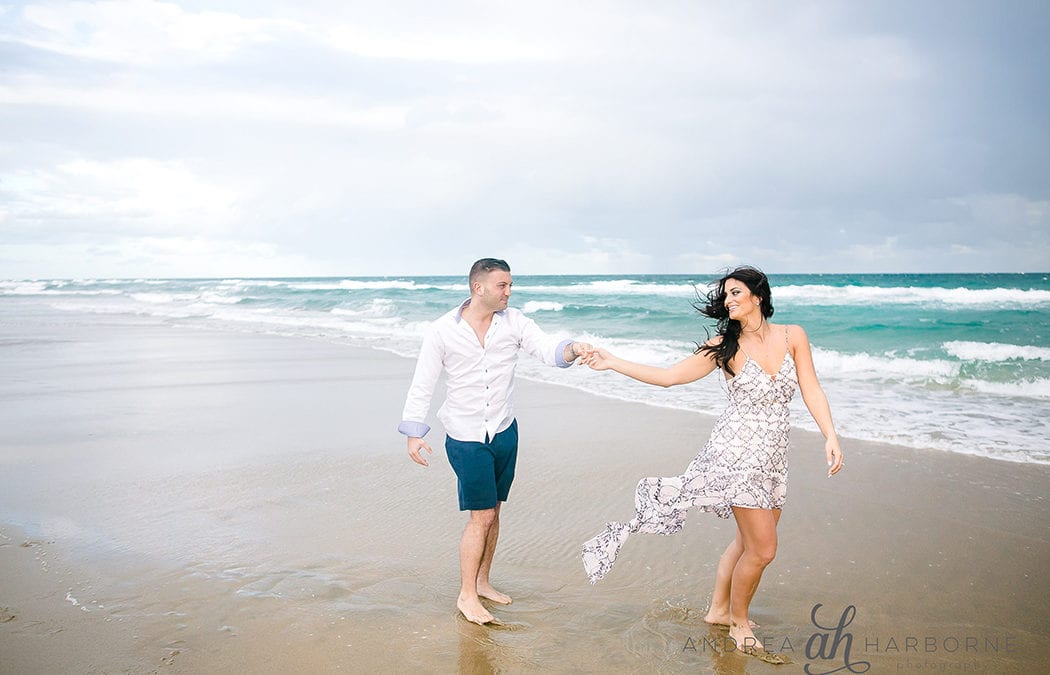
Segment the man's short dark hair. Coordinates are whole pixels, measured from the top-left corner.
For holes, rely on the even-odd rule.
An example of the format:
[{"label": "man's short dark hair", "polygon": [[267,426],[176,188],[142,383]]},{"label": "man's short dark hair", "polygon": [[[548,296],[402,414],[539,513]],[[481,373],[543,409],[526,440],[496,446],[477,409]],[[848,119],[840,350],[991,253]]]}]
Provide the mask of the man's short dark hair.
[{"label": "man's short dark hair", "polygon": [[506,261],[494,258],[483,258],[476,261],[471,267],[468,279],[468,285],[472,288],[475,281],[482,275],[495,270],[504,271],[510,273],[510,267]]}]

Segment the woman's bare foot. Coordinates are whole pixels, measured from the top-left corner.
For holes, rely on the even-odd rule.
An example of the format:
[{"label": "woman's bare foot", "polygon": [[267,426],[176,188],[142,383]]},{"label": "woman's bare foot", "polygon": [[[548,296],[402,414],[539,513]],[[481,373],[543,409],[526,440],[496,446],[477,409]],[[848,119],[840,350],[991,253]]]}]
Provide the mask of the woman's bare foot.
[{"label": "woman's bare foot", "polygon": [[477,592],[479,596],[500,604],[507,605],[512,604],[512,599],[507,595],[495,589],[489,584],[478,583],[477,588]]},{"label": "woman's bare foot", "polygon": [[730,639],[734,642],[736,650],[743,654],[757,658],[762,661],[774,665],[790,663],[792,661],[782,654],[767,651],[751,630],[738,625],[730,625]]},{"label": "woman's bare foot", "polygon": [[478,598],[464,599],[461,595],[457,601],[457,607],[468,621],[481,625],[494,621],[493,615],[486,610]]},{"label": "woman's bare foot", "polygon": [[[704,621],[709,624],[718,626],[729,627],[731,623],[728,612],[717,612],[711,609],[704,618]],[[749,627],[753,629],[760,627],[757,623],[749,619]]]},{"label": "woman's bare foot", "polygon": [[730,624],[729,635],[736,645],[737,649],[744,653],[752,654],[756,651],[764,651],[764,647],[755,635],[750,626],[745,627],[739,624]]}]

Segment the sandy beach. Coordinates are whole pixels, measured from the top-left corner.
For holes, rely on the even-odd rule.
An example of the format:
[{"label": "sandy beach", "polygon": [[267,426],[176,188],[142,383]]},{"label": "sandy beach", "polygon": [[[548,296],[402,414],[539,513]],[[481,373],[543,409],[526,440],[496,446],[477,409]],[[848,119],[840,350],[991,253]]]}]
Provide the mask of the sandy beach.
[{"label": "sandy beach", "polygon": [[[608,521],[629,518],[639,477],[680,474],[710,432],[712,417],[593,396],[567,387],[518,380],[517,403],[521,440],[517,478],[504,514],[493,579],[515,602],[492,610],[506,625],[484,629],[461,620],[455,609],[458,575],[457,542],[465,517],[457,510],[454,477],[441,452],[426,470],[409,462],[396,428],[413,368],[412,360],[334,342],[180,327],[155,319],[20,311],[13,305],[0,330],[0,673],[181,672],[743,672],[1033,673],[1050,664],[1050,499],[1050,467],[844,440],[847,468],[829,481],[819,436],[793,431],[789,498],[780,527],[780,548],[752,604],[759,637],[794,663],[776,667],[721,649],[725,633],[702,622],[718,557],[733,533],[733,524],[698,511],[678,536],[633,536],[607,579],[591,587],[579,559],[580,546]],[[443,430],[437,424],[429,440],[439,448]]]}]

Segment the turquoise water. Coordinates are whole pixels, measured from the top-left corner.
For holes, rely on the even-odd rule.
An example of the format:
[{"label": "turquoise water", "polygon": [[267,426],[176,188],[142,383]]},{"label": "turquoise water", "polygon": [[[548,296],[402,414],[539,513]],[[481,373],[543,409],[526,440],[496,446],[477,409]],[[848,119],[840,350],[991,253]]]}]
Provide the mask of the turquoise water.
[{"label": "turquoise water", "polygon": [[[1013,460],[1050,463],[1050,286],[1049,274],[979,274],[895,275],[772,275],[774,322],[802,324],[811,338],[818,373],[830,399],[837,427],[843,436]],[[161,280],[0,281],[0,312],[17,312],[39,302],[59,311],[153,316],[184,324],[297,335],[355,344],[413,357],[426,324],[467,296],[466,279],[449,277]],[[710,326],[691,307],[697,288],[711,281],[709,276],[668,275],[570,276],[516,276],[511,304],[525,311],[550,333],[590,340],[634,360],[667,365],[688,355]],[[636,384],[614,374],[544,368],[525,357],[518,369],[522,376],[572,386],[615,397],[717,414],[726,397],[717,373],[694,385],[666,390]],[[816,429],[798,400],[794,420],[804,428]]]}]

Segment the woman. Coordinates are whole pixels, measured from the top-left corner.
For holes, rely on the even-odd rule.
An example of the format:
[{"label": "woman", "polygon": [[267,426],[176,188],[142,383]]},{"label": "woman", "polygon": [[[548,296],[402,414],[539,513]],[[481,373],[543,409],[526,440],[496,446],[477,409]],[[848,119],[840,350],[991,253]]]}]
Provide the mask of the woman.
[{"label": "woman", "polygon": [[826,397],[815,374],[808,337],[800,326],[771,324],[768,320],[774,313],[767,276],[753,267],[738,267],[721,278],[698,309],[704,315],[718,320],[717,333],[691,356],[668,368],[643,365],[617,358],[604,349],[593,350],[586,362],[594,370],[612,370],[646,383],[667,387],[697,381],[717,368],[725,374],[730,404],[715,423],[710,439],[681,476],[666,478],[646,478],[639,482],[636,494],[636,517],[628,523],[609,523],[604,531],[584,545],[584,566],[593,584],[609,572],[619,550],[631,532],[670,534],[681,530],[687,511],[693,507],[713,511],[721,518],[735,517],[738,531],[719,561],[711,605],[704,621],[729,626],[729,635],[743,652],[760,656],[763,649],[748,618],[749,606],[765,567],[773,560],[777,546],[776,526],[785,500],[789,422],[788,406],[797,384],[807,407],[826,439],[825,448],[829,478],[842,468],[843,458]]}]

